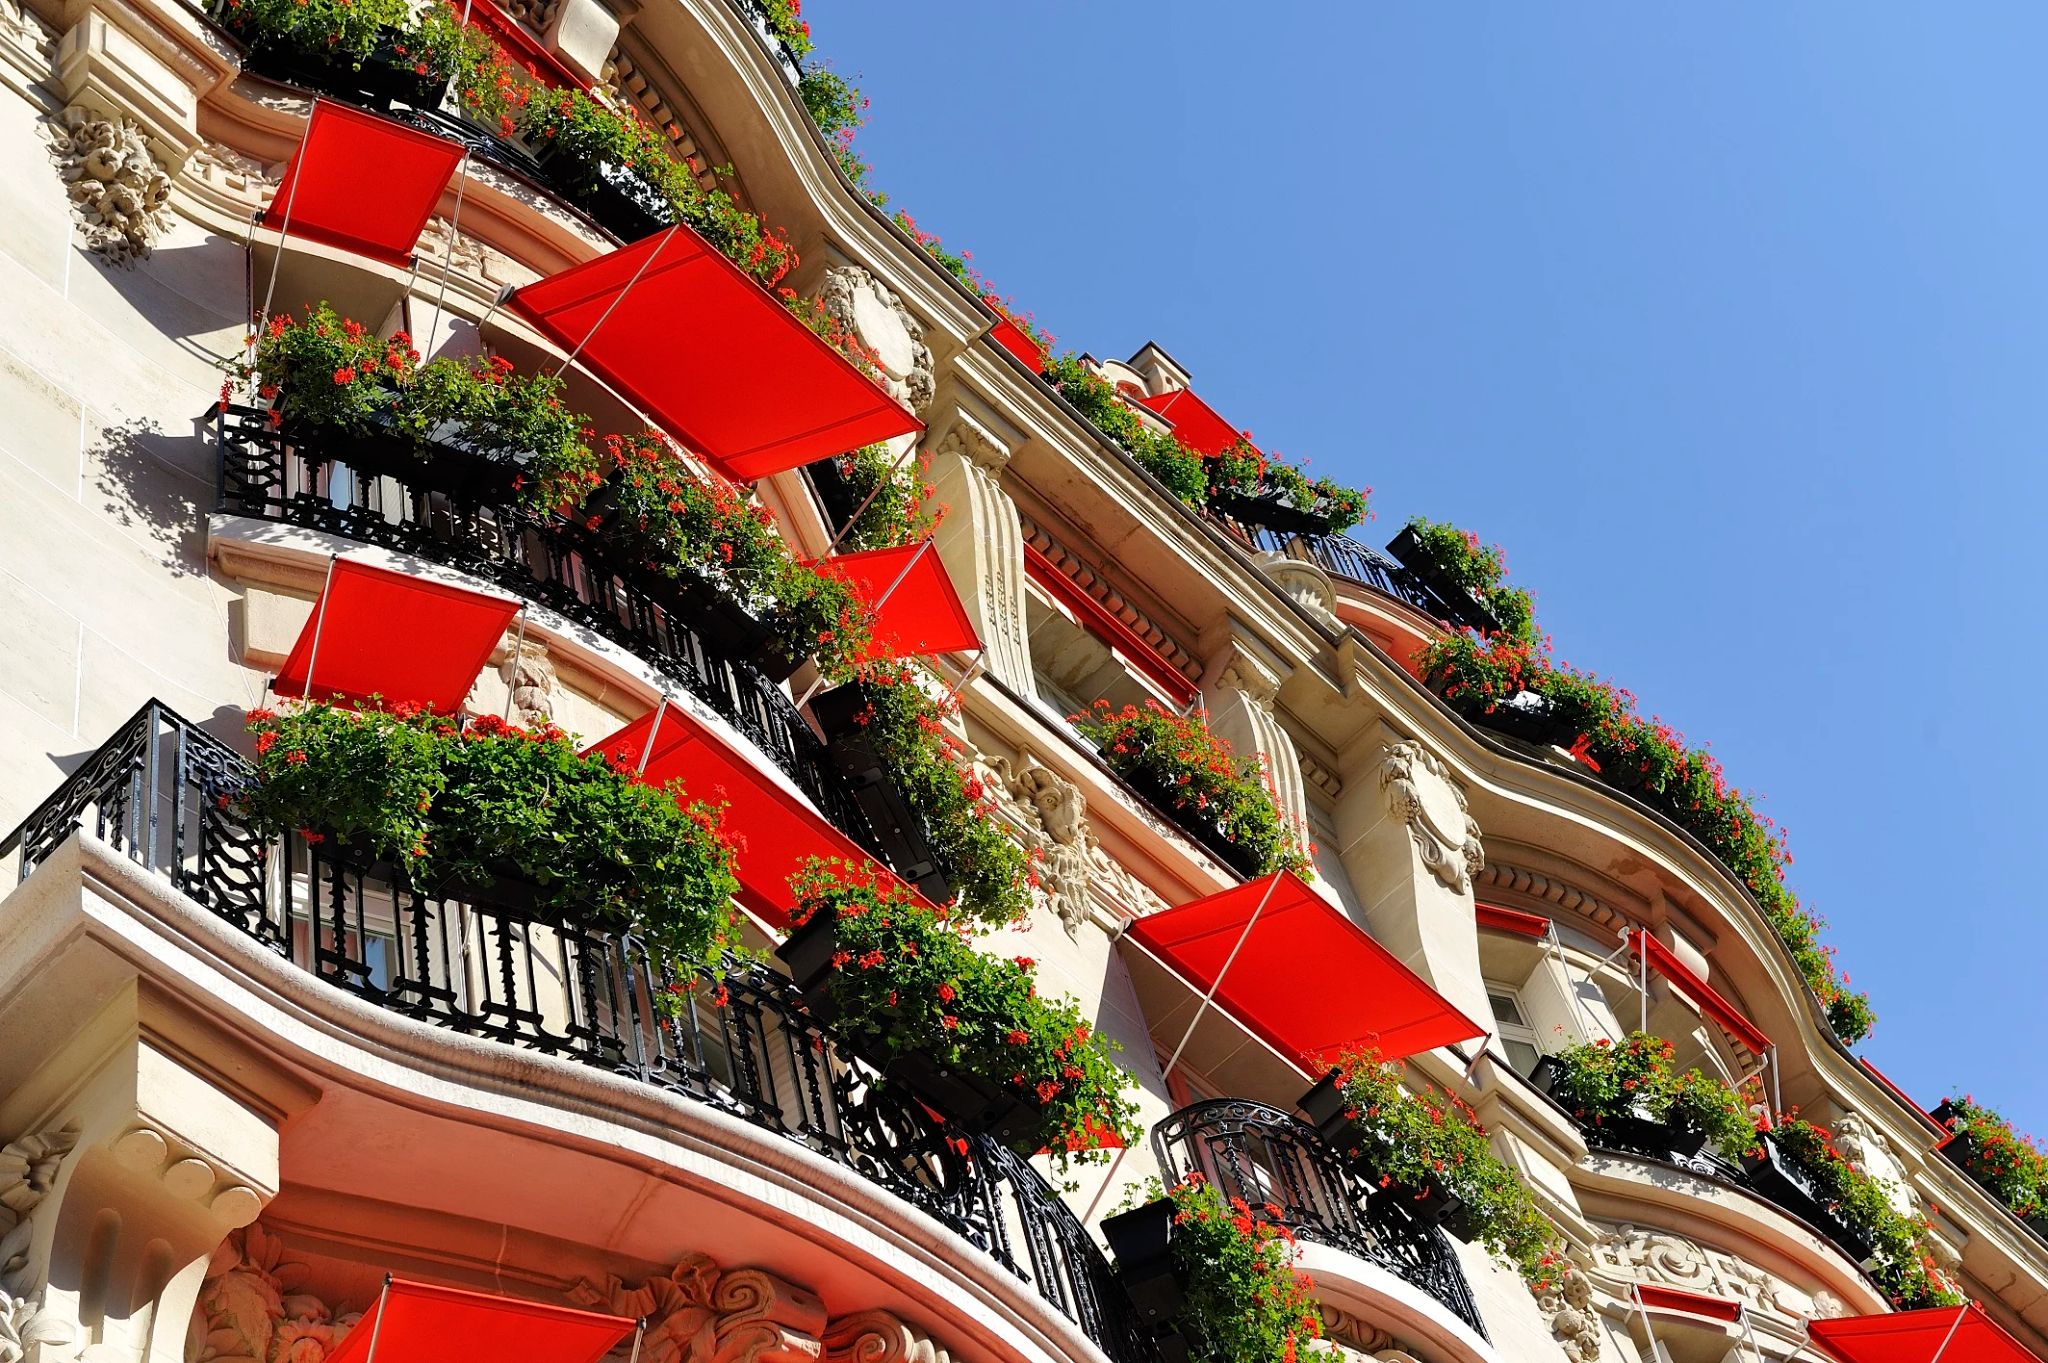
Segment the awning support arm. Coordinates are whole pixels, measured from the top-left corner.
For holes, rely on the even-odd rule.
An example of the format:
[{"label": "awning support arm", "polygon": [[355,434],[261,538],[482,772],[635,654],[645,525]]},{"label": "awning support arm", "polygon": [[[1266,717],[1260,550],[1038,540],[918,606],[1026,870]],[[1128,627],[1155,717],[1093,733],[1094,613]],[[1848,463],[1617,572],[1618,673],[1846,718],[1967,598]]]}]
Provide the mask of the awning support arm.
[{"label": "awning support arm", "polygon": [[664,690],[661,695],[659,704],[649,729],[649,733],[635,772],[636,776],[643,775],[650,760],[653,747],[659,734],[661,724],[670,702],[669,694]]},{"label": "awning support arm", "polygon": [[896,477],[917,447],[917,443],[914,439],[908,442],[885,477],[879,481],[848,518],[845,525],[835,534],[825,550],[828,555],[836,551],[840,544],[860,521],[865,512],[886,485]]},{"label": "awning support arm", "polygon": [[375,1363],[375,1357],[388,1300],[392,1277],[387,1271],[380,1291],[376,1313],[373,1321],[365,1363]]},{"label": "awning support arm", "polygon": [[1550,950],[1550,958],[1561,980],[1568,999],[1588,1024],[1587,1040],[1593,1040],[1595,1033],[1611,1041],[1615,1040],[1608,1032],[1607,1027],[1594,1015],[1581,996],[1577,984],[1572,977],[1569,965],[1564,958],[1555,920],[1550,920],[1546,935]]},{"label": "awning support arm", "polygon": [[1957,1316],[1948,1333],[1928,1363],[1940,1363],[1949,1346],[1971,1309],[1969,1304],[1957,1308]]},{"label": "awning support arm", "polygon": [[309,652],[306,678],[301,699],[310,704],[314,697],[313,688],[315,671],[328,600],[337,556],[331,555],[316,611],[313,634]]},{"label": "awning support arm", "polygon": [[557,368],[554,376],[559,377],[576,359],[659,256],[678,231],[682,230],[682,224],[678,222],[669,227],[655,246],[637,268],[625,286],[608,304],[597,320]]},{"label": "awning support arm", "polygon": [[[434,337],[445,314],[445,302],[455,263],[455,251],[459,233],[459,221],[465,195],[470,152],[466,147],[459,165],[456,195],[451,217],[434,314],[426,338],[419,348],[422,356],[432,357]],[[466,26],[468,7],[465,3],[464,22]],[[415,274],[418,267],[418,257],[415,253]]]}]

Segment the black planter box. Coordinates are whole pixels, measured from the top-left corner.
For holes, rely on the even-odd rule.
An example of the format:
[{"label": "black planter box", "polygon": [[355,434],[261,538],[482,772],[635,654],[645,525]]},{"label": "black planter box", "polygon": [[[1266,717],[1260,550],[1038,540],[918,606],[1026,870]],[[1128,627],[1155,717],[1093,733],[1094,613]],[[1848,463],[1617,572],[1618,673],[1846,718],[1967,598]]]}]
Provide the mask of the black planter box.
[{"label": "black planter box", "polygon": [[540,892],[538,884],[518,868],[506,861],[493,861],[476,877],[448,876],[434,891],[439,897],[475,906],[506,909],[522,915],[532,915],[537,908]]},{"label": "black planter box", "polygon": [[817,460],[806,466],[806,473],[824,511],[828,527],[835,536],[844,530],[859,508],[861,497],[843,470],[839,458]]},{"label": "black planter box", "polygon": [[647,584],[651,595],[695,627],[712,651],[748,662],[774,682],[784,682],[798,670],[803,660],[791,658],[776,630],[741,606],[715,584],[686,571],[671,575],[656,569],[654,578]]},{"label": "black planter box", "polygon": [[1590,1144],[1661,1158],[1671,1155],[1695,1156],[1705,1147],[1705,1132],[1687,1126],[1630,1115],[1605,1115],[1596,1120],[1586,1119],[1581,1122]]},{"label": "black planter box", "polygon": [[1442,1215],[1441,1227],[1462,1242],[1470,1244],[1479,1238],[1481,1230],[1476,1209],[1460,1200]]},{"label": "black planter box", "polygon": [[1554,1055],[1541,1055],[1527,1076],[1534,1087],[1547,1096],[1556,1099],[1556,1088],[1563,1075],[1563,1066]]},{"label": "black planter box", "polygon": [[784,963],[813,1017],[818,1017],[826,992],[822,986],[832,971],[832,958],[838,950],[836,913],[815,912],[808,922],[793,929],[781,944],[774,947],[774,954]]},{"label": "black planter box", "polygon": [[1297,1108],[1326,1141],[1338,1145],[1342,1144],[1352,1124],[1348,1116],[1349,1102],[1343,1091],[1340,1072],[1332,1067],[1297,1103]]},{"label": "black planter box", "polygon": [[450,81],[416,71],[414,61],[396,51],[394,33],[384,33],[360,66],[259,33],[252,36],[244,61],[248,68],[267,78],[386,111],[396,103],[419,109],[436,109],[444,98]]},{"label": "black planter box", "polygon": [[1479,725],[1539,746],[1568,747],[1577,736],[1570,725],[1564,722],[1547,701],[1540,707],[1522,707],[1500,702],[1490,711],[1475,712],[1469,717]]},{"label": "black planter box", "polygon": [[582,160],[549,143],[538,149],[535,158],[543,182],[623,242],[635,242],[673,223],[673,209],[664,196],[640,175],[623,165]]},{"label": "black planter box", "polygon": [[1139,1326],[1150,1334],[1169,1328],[1184,1303],[1184,1288],[1172,1251],[1175,1205],[1170,1199],[1161,1199],[1105,1219],[1101,1224],[1120,1279],[1131,1302]]},{"label": "black planter box", "polygon": [[859,684],[846,684],[821,694],[809,706],[825,738],[829,755],[869,822],[884,861],[935,905],[952,900],[953,887],[937,866],[920,814],[910,807],[874,747],[868,728],[859,721],[869,704],[867,692]]},{"label": "black planter box", "polygon": [[1870,1257],[1874,1247],[1865,1236],[1843,1223],[1816,1192],[1805,1171],[1784,1157],[1773,1142],[1766,1137],[1760,1151],[1745,1155],[1742,1164],[1751,1187],[1779,1207],[1824,1234],[1853,1259],[1860,1263]]},{"label": "black planter box", "polygon": [[1254,496],[1236,493],[1222,493],[1211,504],[1224,516],[1242,523],[1266,528],[1283,534],[1320,535],[1330,533],[1329,516],[1297,508],[1284,494],[1274,492],[1261,496]]},{"label": "black planter box", "polygon": [[1478,599],[1474,594],[1450,577],[1423,544],[1413,526],[1405,526],[1386,548],[1412,575],[1423,582],[1444,604],[1456,623],[1462,623],[1489,633],[1501,631],[1500,622]]},{"label": "black planter box", "polygon": [[1146,771],[1118,772],[1120,779],[1162,816],[1242,877],[1251,878],[1261,873],[1261,867],[1255,852],[1226,838],[1214,821],[1204,817],[1202,812],[1191,808],[1176,807],[1174,788],[1162,777]]},{"label": "black planter box", "polygon": [[1460,1199],[1433,1180],[1418,1188],[1396,1182],[1376,1189],[1368,1196],[1368,1202],[1383,1212],[1398,1207],[1414,1220],[1424,1225],[1437,1226],[1456,1209],[1463,1205]]},{"label": "black planter box", "polygon": [[987,1136],[1006,1147],[1028,1154],[1036,1150],[1042,1115],[1039,1109],[1021,1097],[974,1074],[939,1063],[921,1052],[903,1052],[889,1058],[879,1067],[886,1079],[910,1093],[918,1101],[972,1133]]}]

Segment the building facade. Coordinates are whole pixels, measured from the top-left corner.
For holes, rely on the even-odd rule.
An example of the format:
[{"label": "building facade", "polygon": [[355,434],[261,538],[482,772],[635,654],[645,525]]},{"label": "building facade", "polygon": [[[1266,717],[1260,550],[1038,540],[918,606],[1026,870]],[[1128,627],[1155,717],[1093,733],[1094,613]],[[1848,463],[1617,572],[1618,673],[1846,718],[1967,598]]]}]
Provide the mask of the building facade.
[{"label": "building facade", "polygon": [[[1700,1070],[1816,1120],[1905,1216],[1929,1220],[1929,1257],[2017,1341],[2048,1353],[2048,1243],[1934,1147],[1945,1133],[1848,1051],[1750,890],[1702,842],[1565,751],[1460,718],[1411,663],[1466,605],[1360,541],[1187,506],[1045,377],[1027,339],[860,191],[802,99],[802,63],[751,0],[474,0],[464,13],[547,90],[587,89],[642,114],[676,164],[788,236],[788,287],[916,426],[881,443],[945,509],[931,542],[981,647],[927,656],[920,684],[959,698],[948,728],[995,828],[1032,858],[1031,911],[985,945],[1024,957],[1122,1050],[1147,1139],[1062,1172],[895,1097],[767,959],[702,984],[718,1004],[654,1016],[658,972],[602,926],[403,890],[240,824],[232,796],[253,754],[244,724],[307,631],[338,559],[510,599],[519,623],[494,640],[464,707],[594,740],[671,706],[752,764],[783,801],[914,879],[918,872],[815,719],[816,669],[762,669],[629,570],[599,575],[560,518],[480,515],[458,488],[359,471],[278,428],[238,369],[258,324],[325,300],[381,338],[406,330],[420,350],[559,367],[573,404],[620,429],[638,404],[507,295],[609,254],[628,238],[508,131],[409,117],[406,99],[293,65],[228,11],[165,0],[0,0],[1,277],[0,586],[0,824],[9,827],[0,949],[0,1363],[322,1363],[377,1300],[385,1275],[646,1320],[640,1355],[660,1363],[1148,1361],[1157,1355],[1099,1228],[1148,1178],[1204,1172],[1290,1228],[1335,1350],[1388,1361],[1791,1359],[1815,1322],[1892,1311],[1869,1244],[1795,1187],[1707,1154],[1636,1148],[1582,1122],[1531,1077],[1542,1054],[1653,1033]],[[1533,1279],[1395,1205],[1295,1108],[1317,1071],[1210,984],[1163,967],[1132,925],[1229,891],[1247,878],[1205,831],[1119,774],[1067,718],[1100,700],[1190,712],[1263,771],[1280,824],[1313,850],[1313,894],[1485,1034],[1409,1056],[1409,1076],[1467,1101],[1557,1234],[1558,1262]],[[350,155],[320,200],[308,134],[316,97],[460,147],[461,164],[396,253],[312,228],[401,196],[404,166]],[[750,481],[799,558],[829,554],[858,495],[816,459]],[[1152,345],[1090,367],[1151,423],[1191,376]],[[746,369],[756,358],[706,310],[639,338],[659,372],[669,345]],[[436,640],[386,625],[387,652],[429,651]],[[809,398],[768,386],[750,400],[795,409]],[[1320,1004],[1371,1008],[1337,980]]]}]

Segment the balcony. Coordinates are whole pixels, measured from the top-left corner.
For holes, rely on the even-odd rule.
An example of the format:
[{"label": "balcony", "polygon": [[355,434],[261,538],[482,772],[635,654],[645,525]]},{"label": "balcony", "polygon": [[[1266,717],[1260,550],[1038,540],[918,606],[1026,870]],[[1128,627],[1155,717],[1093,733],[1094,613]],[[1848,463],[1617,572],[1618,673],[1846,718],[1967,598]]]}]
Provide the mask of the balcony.
[{"label": "balcony", "polygon": [[1248,1100],[1223,1099],[1201,1102],[1176,1112],[1153,1130],[1153,1143],[1164,1174],[1170,1181],[1199,1172],[1227,1197],[1241,1198],[1260,1217],[1300,1237],[1342,1250],[1388,1272],[1424,1293],[1483,1338],[1487,1333],[1454,1249],[1442,1229],[1420,1222],[1396,1202],[1372,1198],[1373,1188],[1332,1150],[1313,1129],[1279,1108]]},{"label": "balcony", "polygon": [[975,1245],[1073,1322],[1117,1363],[1148,1363],[1108,1263],[1076,1217],[1030,1164],[989,1138],[961,1130],[885,1086],[808,1013],[788,978],[761,966],[732,963],[682,979],[663,974],[631,935],[525,910],[515,903],[453,902],[387,868],[366,868],[295,837],[269,844],[238,819],[231,797],[251,779],[248,763],[221,741],[154,701],[136,714],[0,844],[0,862],[15,854],[23,879],[83,827],[276,955],[338,989],[419,1021],[601,1069],[710,1105],[858,1173]]},{"label": "balcony", "polygon": [[1410,607],[1433,619],[1481,630],[1497,629],[1498,625],[1474,604],[1434,590],[1423,578],[1385,554],[1345,534],[1294,533],[1239,521],[1212,511],[1208,514],[1234,538],[1252,549],[1315,564],[1331,576],[1367,588]]},{"label": "balcony", "polygon": [[264,412],[231,405],[211,418],[219,459],[219,511],[339,536],[448,566],[548,608],[629,651],[662,675],[673,687],[703,701],[772,759],[836,827],[870,851],[878,846],[866,819],[821,743],[782,688],[755,666],[723,649],[717,623],[705,621],[661,574],[609,561],[598,537],[569,522],[495,500],[500,493],[426,463],[402,475],[367,476],[269,426]]}]

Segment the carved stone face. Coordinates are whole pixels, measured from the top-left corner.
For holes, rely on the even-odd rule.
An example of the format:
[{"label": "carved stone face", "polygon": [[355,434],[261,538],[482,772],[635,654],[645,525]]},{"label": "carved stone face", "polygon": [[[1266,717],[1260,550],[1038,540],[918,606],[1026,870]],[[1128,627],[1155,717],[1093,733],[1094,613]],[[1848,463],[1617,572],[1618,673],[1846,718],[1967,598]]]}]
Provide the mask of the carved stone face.
[{"label": "carved stone face", "polygon": [[930,404],[935,392],[934,361],[923,340],[924,328],[885,285],[869,272],[857,266],[839,266],[828,271],[820,296],[828,313],[856,334],[874,354],[887,390],[915,412]]},{"label": "carved stone face", "polygon": [[1074,844],[1081,837],[1081,812],[1079,799],[1059,790],[1046,790],[1037,797],[1036,804],[1050,836],[1059,844]]}]

